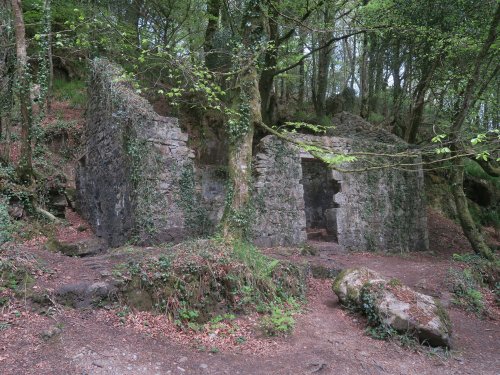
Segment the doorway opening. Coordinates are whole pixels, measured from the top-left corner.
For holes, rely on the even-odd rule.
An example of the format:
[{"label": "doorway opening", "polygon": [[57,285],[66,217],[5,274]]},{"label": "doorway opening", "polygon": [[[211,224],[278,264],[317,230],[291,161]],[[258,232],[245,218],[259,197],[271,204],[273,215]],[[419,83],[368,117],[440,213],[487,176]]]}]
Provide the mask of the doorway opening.
[{"label": "doorway opening", "polygon": [[302,158],[302,182],[304,191],[304,195],[306,219],[306,226],[307,238],[311,240],[334,242],[338,242],[337,223],[337,211],[339,206],[334,200],[335,194],[341,191],[341,186],[339,182],[333,178],[331,170],[322,162],[316,159],[308,159]]}]

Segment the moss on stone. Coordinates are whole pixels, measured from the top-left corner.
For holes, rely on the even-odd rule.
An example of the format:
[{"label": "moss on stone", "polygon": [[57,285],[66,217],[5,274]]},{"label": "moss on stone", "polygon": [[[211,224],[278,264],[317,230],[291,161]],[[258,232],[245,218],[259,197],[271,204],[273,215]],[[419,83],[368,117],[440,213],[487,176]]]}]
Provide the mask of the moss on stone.
[{"label": "moss on stone", "polygon": [[440,333],[450,335],[452,331],[452,327],[451,320],[448,313],[444,307],[441,303],[441,302],[435,299],[434,301],[436,306],[435,313],[439,318],[440,319],[442,324],[443,329],[444,330]]}]

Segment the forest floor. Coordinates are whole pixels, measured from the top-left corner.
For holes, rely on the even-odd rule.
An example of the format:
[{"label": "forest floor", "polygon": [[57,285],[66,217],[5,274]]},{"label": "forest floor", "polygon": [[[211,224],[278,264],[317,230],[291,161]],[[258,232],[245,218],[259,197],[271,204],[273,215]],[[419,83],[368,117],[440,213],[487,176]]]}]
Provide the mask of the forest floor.
[{"label": "forest floor", "polygon": [[[299,263],[308,262],[313,270],[337,271],[348,267],[365,266],[391,278],[397,278],[417,291],[437,297],[448,308],[453,326],[453,348],[449,351],[412,346],[403,348],[396,340],[380,341],[366,335],[364,319],[342,308],[331,288],[332,280],[310,278],[306,303],[295,317],[296,323],[293,333],[286,337],[271,338],[264,336],[259,326],[257,314],[235,319],[231,326],[199,332],[181,331],[165,316],[126,310],[121,306],[110,305],[99,308],[69,308],[52,301],[49,308],[41,310],[32,304],[27,294],[0,291],[0,375],[49,375],[194,374],[462,374],[500,374],[500,313],[491,292],[484,290],[488,313],[480,317],[473,313],[464,311],[453,304],[447,277],[450,268],[460,269],[464,265],[451,259],[454,253],[464,254],[472,251],[459,226],[429,210],[430,252],[395,255],[367,253],[347,253],[334,242],[309,242],[317,253],[305,256],[299,248],[276,248],[263,250],[267,255]],[[119,258],[104,254],[82,258],[71,257],[45,250],[46,238],[42,236],[5,250],[29,263],[43,266],[36,272],[34,290],[57,290],[69,285],[100,282],[110,277]],[[88,225],[72,212],[68,210],[67,220],[69,225],[56,227],[55,236],[60,240],[73,242],[94,236],[90,230],[80,230]],[[54,118],[49,121],[76,121],[81,128],[83,110],[68,111],[68,104],[55,103]],[[143,248],[144,254],[154,252],[155,248]]]},{"label": "forest floor", "polygon": [[[404,255],[386,255],[369,253],[346,253],[334,243],[310,242],[319,251],[314,255],[302,256],[299,249],[280,248],[264,250],[273,256],[299,262],[305,261],[329,269],[341,269],[354,266],[366,266],[388,277],[395,277],[416,290],[439,298],[449,310],[453,326],[453,349],[448,351],[412,346],[406,348],[393,341],[382,341],[371,338],[366,333],[363,319],[343,309],[331,289],[331,279],[309,279],[308,303],[296,317],[296,328],[290,336],[270,339],[262,335],[255,316],[236,318],[237,334],[220,330],[199,333],[181,332],[164,316],[156,316],[150,313],[129,311],[123,315],[119,307],[75,309],[55,304],[44,314],[32,309],[28,300],[19,298],[0,309],[0,374],[34,374],[261,374],[500,374],[500,347],[499,312],[490,294],[486,296],[489,313],[481,318],[458,308],[451,303],[452,298],[446,281],[448,269],[461,267],[451,259],[451,254],[471,252],[469,246],[457,225],[435,213],[429,211],[429,222],[431,251]],[[105,254],[92,257],[76,258],[45,250],[43,237],[16,247],[16,251],[30,254],[47,266],[36,277],[35,288],[56,288],[76,282],[99,282],[110,273],[110,258]],[[70,242],[93,235],[89,230],[81,231],[83,221],[73,214],[69,216],[70,225],[58,229],[57,236]]]}]

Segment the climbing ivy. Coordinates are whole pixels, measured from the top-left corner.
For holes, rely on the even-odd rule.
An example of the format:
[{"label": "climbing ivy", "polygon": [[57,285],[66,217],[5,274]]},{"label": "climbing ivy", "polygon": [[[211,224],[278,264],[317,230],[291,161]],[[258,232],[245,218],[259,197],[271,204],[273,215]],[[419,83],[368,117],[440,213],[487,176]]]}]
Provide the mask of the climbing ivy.
[{"label": "climbing ivy", "polygon": [[240,96],[241,101],[238,106],[238,111],[233,111],[227,110],[229,117],[227,124],[227,132],[229,139],[232,144],[237,144],[241,141],[243,136],[247,134],[250,129],[251,124],[250,123],[250,106],[246,97],[243,93]]},{"label": "climbing ivy", "polygon": [[179,206],[183,209],[185,226],[188,230],[195,235],[202,236],[209,234],[210,224],[207,212],[205,208],[201,203],[201,197],[197,194],[196,190],[194,170],[192,165],[187,165],[183,167],[179,180],[179,188],[177,194]]}]

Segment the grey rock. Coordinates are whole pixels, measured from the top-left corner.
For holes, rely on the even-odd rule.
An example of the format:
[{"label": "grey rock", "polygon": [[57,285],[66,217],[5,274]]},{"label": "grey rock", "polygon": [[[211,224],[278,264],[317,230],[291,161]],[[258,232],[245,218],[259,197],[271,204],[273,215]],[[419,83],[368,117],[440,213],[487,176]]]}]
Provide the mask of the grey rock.
[{"label": "grey rock", "polygon": [[436,299],[430,296],[417,292],[395,280],[387,280],[374,271],[364,268],[344,270],[335,280],[333,284],[333,289],[340,301],[346,304],[353,304],[370,315],[376,314],[383,325],[390,327],[397,331],[412,334],[420,340],[434,346],[451,347],[451,322],[447,312]]}]

